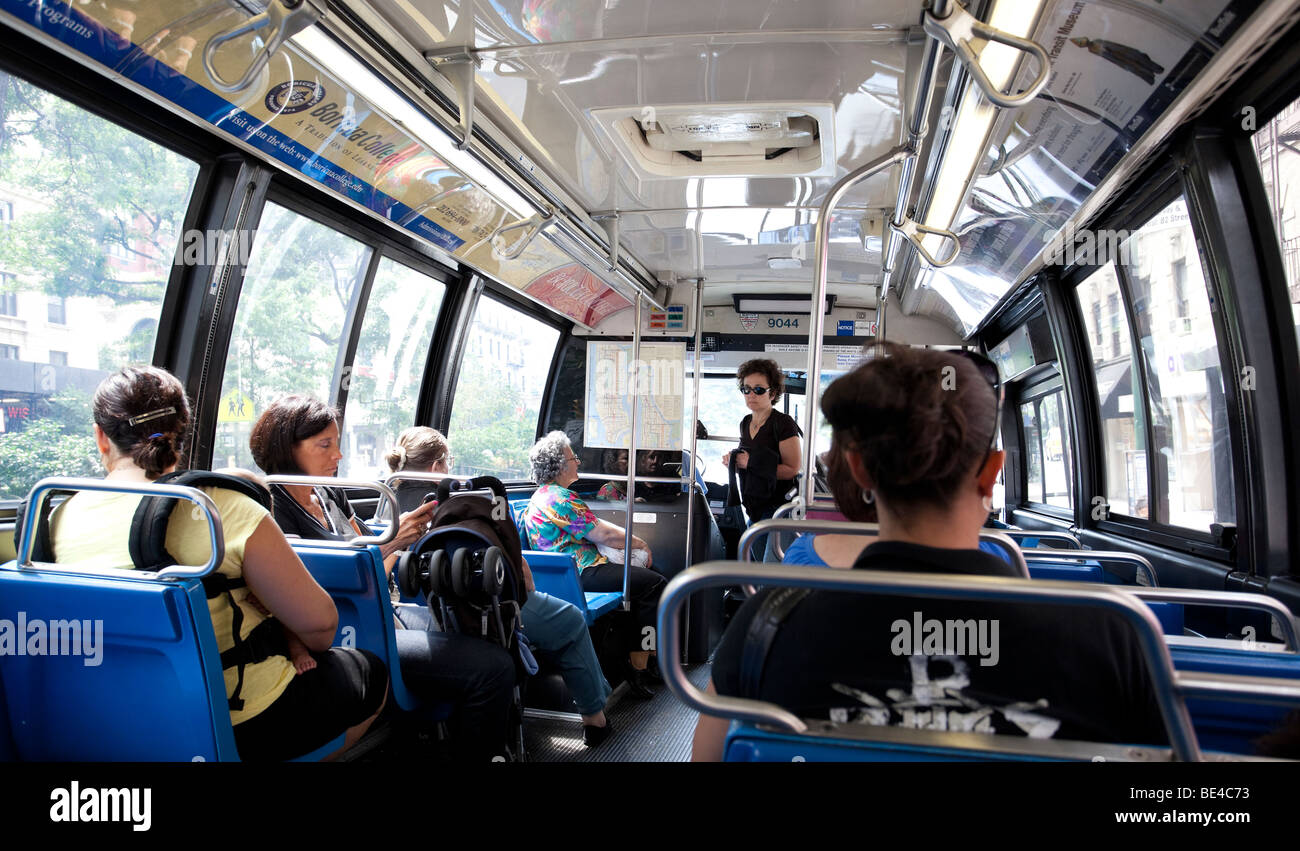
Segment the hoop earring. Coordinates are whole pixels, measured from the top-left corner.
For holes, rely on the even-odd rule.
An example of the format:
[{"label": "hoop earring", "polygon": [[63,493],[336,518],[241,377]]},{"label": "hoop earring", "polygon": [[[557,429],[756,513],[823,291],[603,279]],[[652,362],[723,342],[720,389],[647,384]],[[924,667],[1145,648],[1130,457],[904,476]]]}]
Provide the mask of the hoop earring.
[{"label": "hoop earring", "polygon": [[985,495],[982,499],[982,505],[986,512],[992,512],[994,509],[991,495]]},{"label": "hoop earring", "polygon": [[863,488],[861,497],[863,502],[868,505],[874,504],[875,499],[873,491]]}]

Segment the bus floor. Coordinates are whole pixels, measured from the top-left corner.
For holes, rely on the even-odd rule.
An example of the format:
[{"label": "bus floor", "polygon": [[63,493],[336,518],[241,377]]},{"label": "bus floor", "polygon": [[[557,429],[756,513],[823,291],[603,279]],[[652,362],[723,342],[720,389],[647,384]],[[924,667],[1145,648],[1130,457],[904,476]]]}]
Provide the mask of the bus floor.
[{"label": "bus floor", "polygon": [[[583,745],[581,725],[577,720],[525,717],[524,733],[528,762],[594,763],[605,762],[684,762],[690,759],[693,735],[698,714],[681,703],[665,686],[660,684],[653,699],[641,701],[623,696],[624,688],[617,689],[606,709],[607,716],[615,728],[614,733],[595,749]],[[347,762],[424,763],[444,763],[449,761],[448,747],[427,729],[416,729],[398,715],[384,715],[371,732],[342,759]],[[684,666],[686,677],[702,691],[708,683],[711,667],[709,662]]]}]

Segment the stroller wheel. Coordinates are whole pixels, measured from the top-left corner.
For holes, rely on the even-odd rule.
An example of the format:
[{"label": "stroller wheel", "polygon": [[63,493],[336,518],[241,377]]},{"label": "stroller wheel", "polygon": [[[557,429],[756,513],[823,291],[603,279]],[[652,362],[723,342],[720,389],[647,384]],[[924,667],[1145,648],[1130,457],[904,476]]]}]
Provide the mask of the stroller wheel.
[{"label": "stroller wheel", "polygon": [[421,583],[430,593],[440,597],[449,589],[450,585],[447,575],[449,563],[446,553],[442,550],[437,550],[429,555],[429,567],[427,577],[421,577]]},{"label": "stroller wheel", "polygon": [[451,564],[451,589],[457,597],[466,598],[470,592],[469,586],[472,567],[469,548],[462,546],[453,553]]},{"label": "stroller wheel", "polygon": [[420,583],[419,570],[419,557],[409,551],[405,551],[399,557],[397,564],[397,575],[399,589],[408,597],[418,597]]},{"label": "stroller wheel", "polygon": [[487,549],[484,554],[483,561],[482,583],[484,592],[491,596],[499,595],[503,588],[505,580],[505,571],[504,558],[500,549],[494,546]]}]

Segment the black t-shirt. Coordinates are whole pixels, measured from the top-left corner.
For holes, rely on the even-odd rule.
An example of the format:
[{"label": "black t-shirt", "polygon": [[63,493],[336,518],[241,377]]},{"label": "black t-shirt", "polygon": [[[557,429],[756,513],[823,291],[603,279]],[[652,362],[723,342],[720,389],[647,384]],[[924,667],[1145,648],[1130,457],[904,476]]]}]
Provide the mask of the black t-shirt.
[{"label": "black t-shirt", "polygon": [[[774,409],[755,435],[751,438],[750,431],[751,415],[745,415],[740,424],[740,439],[738,449],[751,452],[747,464],[754,465],[756,456],[755,448],[768,449],[775,453],[779,463],[781,442],[791,437],[801,436],[801,430],[793,418],[782,412]],[[794,485],[794,479],[778,479],[769,489],[769,494],[766,498],[749,495],[756,483],[750,481],[751,474],[744,470],[738,470],[742,491],[746,496],[742,501],[748,514],[751,519],[770,516],[775,509],[787,501],[785,496]]]},{"label": "black t-shirt", "polygon": [[[771,645],[757,696],[806,718],[938,730],[965,730],[1095,742],[1164,744],[1168,741],[1145,663],[1133,632],[1118,616],[1093,608],[941,600],[814,590],[787,617]],[[853,568],[931,573],[1015,576],[1010,564],[981,551],[940,549],[899,542],[879,542],[866,548]],[[738,610],[717,651],[712,674],[719,695],[752,697],[740,693],[740,662],[749,625],[769,591],[762,591]]]},{"label": "black t-shirt", "polygon": [[[358,535],[352,527],[333,529],[325,527],[302,507],[283,486],[273,484],[272,489],[274,508],[273,517],[285,535],[295,535],[306,540],[350,540]],[[315,488],[317,495],[337,506],[337,513],[330,510],[330,506],[322,501],[328,519],[332,514],[337,518],[353,518],[355,514],[342,488]]]}]

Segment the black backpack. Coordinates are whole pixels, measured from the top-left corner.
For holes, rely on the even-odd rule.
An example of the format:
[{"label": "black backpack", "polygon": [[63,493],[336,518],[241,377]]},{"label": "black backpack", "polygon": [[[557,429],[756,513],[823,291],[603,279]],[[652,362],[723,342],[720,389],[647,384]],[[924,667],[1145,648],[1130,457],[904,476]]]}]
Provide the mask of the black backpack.
[{"label": "black backpack", "polygon": [[[478,636],[498,643],[513,655],[517,649],[516,632],[519,626],[519,612],[527,600],[519,537],[510,515],[506,492],[500,480],[492,477],[480,477],[463,481],[443,480],[434,495],[440,503],[431,520],[432,528],[399,559],[397,571],[401,590],[408,595],[425,597],[443,630]],[[494,497],[466,496],[450,498],[453,488],[458,491],[490,489]]]},{"label": "black backpack", "polygon": [[[273,618],[267,618],[246,637],[241,637],[243,614],[231,591],[245,585],[242,579],[231,579],[214,571],[201,579],[208,600],[225,594],[232,609],[232,647],[221,654],[222,669],[237,667],[237,683],[228,705],[233,712],[243,708],[241,693],[245,667],[276,655],[287,655],[287,645],[281,625]],[[165,542],[168,522],[179,498],[151,496],[142,498],[132,520],[128,546],[135,569],[155,572],[178,561],[166,551]],[[241,477],[198,470],[191,470],[162,475],[155,483],[196,487],[218,487],[235,491],[251,498],[271,511],[272,503],[270,492]],[[48,499],[36,524],[32,555],[34,561],[54,562],[54,553],[50,537],[49,520],[52,507]],[[20,540],[23,519],[29,507],[25,502],[19,506],[15,539]]]}]

